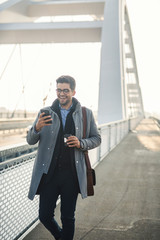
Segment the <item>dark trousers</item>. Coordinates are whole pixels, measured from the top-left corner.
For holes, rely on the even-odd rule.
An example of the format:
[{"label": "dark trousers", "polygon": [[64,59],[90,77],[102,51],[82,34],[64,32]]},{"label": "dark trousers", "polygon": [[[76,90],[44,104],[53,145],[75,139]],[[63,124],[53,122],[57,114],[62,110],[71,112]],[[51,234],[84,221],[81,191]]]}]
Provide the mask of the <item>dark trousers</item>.
[{"label": "dark trousers", "polygon": [[[53,177],[51,181],[44,186],[40,194],[39,214],[39,218],[40,220],[43,224],[51,233],[55,238],[55,239],[72,240],[73,240],[74,233],[75,227],[75,215],[76,203],[79,189],[76,182],[74,178],[71,170],[67,169],[56,169]],[[59,195],[60,195],[61,203],[61,216],[62,228],[59,226],[54,217],[54,211],[56,207],[56,203]]]}]

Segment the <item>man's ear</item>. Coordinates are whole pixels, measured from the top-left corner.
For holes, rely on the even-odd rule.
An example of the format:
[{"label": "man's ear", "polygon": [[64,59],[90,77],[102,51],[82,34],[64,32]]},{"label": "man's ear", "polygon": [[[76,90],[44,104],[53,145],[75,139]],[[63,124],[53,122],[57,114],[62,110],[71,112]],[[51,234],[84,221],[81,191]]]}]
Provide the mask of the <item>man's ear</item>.
[{"label": "man's ear", "polygon": [[72,92],[72,96],[75,96],[76,92],[75,90]]}]

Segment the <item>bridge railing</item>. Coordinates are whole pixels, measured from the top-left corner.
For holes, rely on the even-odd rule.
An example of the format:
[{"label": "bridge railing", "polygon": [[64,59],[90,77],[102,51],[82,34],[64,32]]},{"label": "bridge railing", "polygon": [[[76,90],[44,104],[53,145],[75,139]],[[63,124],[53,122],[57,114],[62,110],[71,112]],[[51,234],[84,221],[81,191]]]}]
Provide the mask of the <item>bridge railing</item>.
[{"label": "bridge railing", "polygon": [[2,111],[4,110],[0,111],[0,119],[2,119],[3,121],[4,118],[9,120],[17,118],[27,118],[25,119],[29,118],[33,118],[34,120],[35,116],[36,118],[37,112],[33,111],[35,112],[29,112],[19,111],[15,111],[13,115],[13,112],[9,111],[5,110],[7,111]]},{"label": "bridge railing", "polygon": [[90,151],[89,152],[90,159],[93,167],[97,165],[99,162],[99,161],[103,160],[106,155],[116,146],[120,143],[123,138],[129,133],[129,131],[133,130],[137,125],[143,118],[142,116],[137,116],[139,117],[135,117],[125,120],[124,120],[113,122],[106,124],[101,125],[97,128],[99,128],[100,135],[101,133],[102,142],[99,148],[94,149]]},{"label": "bridge railing", "polygon": [[5,134],[9,133],[9,134],[13,132],[15,133],[16,132],[24,132],[24,131],[26,132],[30,126],[32,126],[34,119],[32,118],[20,118],[14,119],[15,118],[11,119],[0,119],[0,134]]},{"label": "bridge railing", "polygon": [[[33,201],[31,201],[27,198],[33,165],[36,154],[36,150],[35,152],[31,153],[0,163],[0,184],[1,192],[0,190],[1,205],[0,209],[1,223],[0,228],[1,238],[4,240],[11,240],[22,239],[24,235],[27,231],[33,224],[38,222],[38,212],[39,200],[37,195]],[[91,163],[93,167],[97,165],[128,133],[131,130],[135,128],[142,118],[141,115],[140,117],[134,118],[128,120],[120,121],[99,126],[99,130],[101,134],[102,138],[102,143],[99,148],[94,149],[89,152]]]},{"label": "bridge railing", "polygon": [[12,158],[12,159],[22,155],[25,154],[35,151],[38,147],[38,144],[32,145],[28,145],[27,143],[23,143],[21,144],[15,144],[11,146],[7,146],[6,148],[6,146],[0,147],[0,162],[3,162]]}]

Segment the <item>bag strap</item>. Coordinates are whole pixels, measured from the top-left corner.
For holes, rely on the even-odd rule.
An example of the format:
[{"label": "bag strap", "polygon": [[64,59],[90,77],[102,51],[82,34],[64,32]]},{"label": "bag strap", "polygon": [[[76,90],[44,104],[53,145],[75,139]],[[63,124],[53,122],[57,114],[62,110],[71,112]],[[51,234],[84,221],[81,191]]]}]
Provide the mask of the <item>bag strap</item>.
[{"label": "bag strap", "polygon": [[[82,107],[83,122],[83,138],[86,138],[86,127],[87,123],[86,108],[84,107]],[[84,151],[86,163],[87,169],[91,169],[91,166],[88,154],[88,153],[87,149],[86,151]]]},{"label": "bag strap", "polygon": [[86,138],[86,127],[87,121],[86,112],[86,108],[84,107],[82,107],[83,121],[83,138]]}]

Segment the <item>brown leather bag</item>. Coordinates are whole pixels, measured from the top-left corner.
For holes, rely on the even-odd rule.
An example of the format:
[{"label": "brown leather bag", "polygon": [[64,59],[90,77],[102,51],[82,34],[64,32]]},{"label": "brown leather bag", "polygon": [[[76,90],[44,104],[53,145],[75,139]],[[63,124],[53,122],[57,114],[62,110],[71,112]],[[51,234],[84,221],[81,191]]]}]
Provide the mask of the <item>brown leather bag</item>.
[{"label": "brown leather bag", "polygon": [[[94,194],[94,190],[93,185],[96,185],[96,181],[95,170],[91,168],[90,159],[89,161],[88,151],[86,150],[85,152],[84,150],[85,160],[87,172],[87,195],[89,196],[93,196]],[[86,111],[85,107],[82,107],[83,121],[83,138],[86,138],[86,128],[87,122]]]}]

